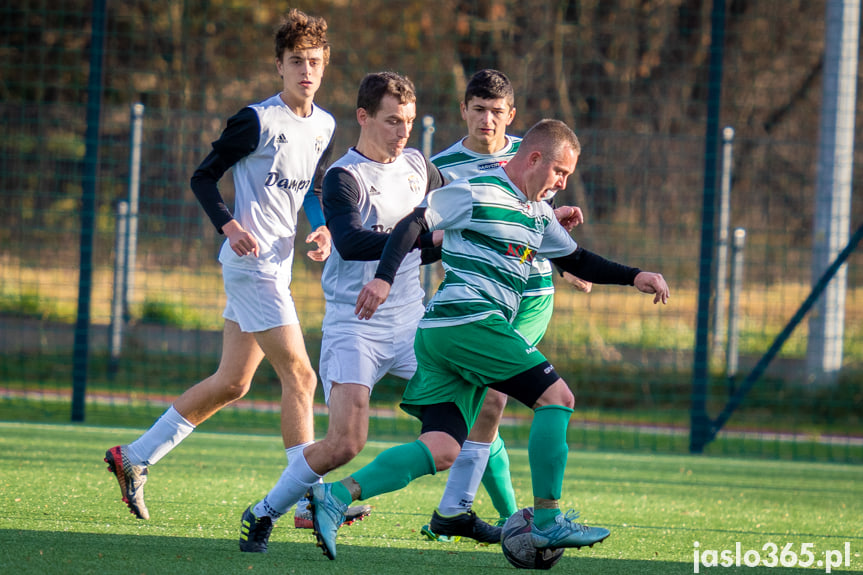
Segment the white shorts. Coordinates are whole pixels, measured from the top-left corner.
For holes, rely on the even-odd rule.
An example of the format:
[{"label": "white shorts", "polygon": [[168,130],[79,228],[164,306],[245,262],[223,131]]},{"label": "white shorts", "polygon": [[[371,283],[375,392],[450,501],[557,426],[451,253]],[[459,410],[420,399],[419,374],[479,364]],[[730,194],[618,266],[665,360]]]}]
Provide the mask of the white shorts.
[{"label": "white shorts", "polygon": [[276,327],[298,324],[299,320],[290,290],[290,282],[291,278],[289,273],[277,274],[222,265],[222,269],[224,285],[227,298],[223,318],[238,323],[243,332],[260,332]]},{"label": "white shorts", "polygon": [[363,385],[369,388],[369,394],[377,382],[387,373],[407,380],[417,371],[413,345],[418,323],[425,309],[420,301],[416,303],[380,311],[369,320],[360,320],[355,317],[353,305],[328,303],[322,327],[323,334],[322,338],[319,371],[327,403],[333,383],[350,383]]}]

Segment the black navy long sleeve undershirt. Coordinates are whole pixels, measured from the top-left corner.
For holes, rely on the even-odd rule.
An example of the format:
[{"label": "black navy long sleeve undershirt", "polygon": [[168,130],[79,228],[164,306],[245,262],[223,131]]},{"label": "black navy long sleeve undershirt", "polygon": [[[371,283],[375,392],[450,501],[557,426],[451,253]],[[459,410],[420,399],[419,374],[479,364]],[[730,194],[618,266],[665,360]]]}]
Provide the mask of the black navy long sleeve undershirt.
[{"label": "black navy long sleeve undershirt", "polygon": [[[599,284],[633,285],[635,277],[643,270],[608,260],[579,246],[570,254],[550,260],[561,269],[587,281]],[[395,226],[390,239],[382,253],[375,277],[392,284],[399,266],[406,255],[416,243],[419,236],[429,231],[424,215],[426,208],[418,207]]]},{"label": "black navy long sleeve undershirt", "polygon": [[212,143],[212,150],[195,171],[191,179],[191,187],[196,197],[218,232],[222,234],[222,227],[233,218],[218,188],[218,181],[230,168],[257,148],[261,130],[259,119],[255,111],[247,107],[228,119],[226,127],[217,141]]},{"label": "black navy long sleeve undershirt", "polygon": [[[259,143],[261,128],[259,116],[252,108],[246,107],[227,120],[227,124],[219,139],[212,143],[212,150],[195,171],[191,179],[191,189],[218,232],[222,234],[222,227],[233,218],[218,188],[218,182],[231,167],[257,149]],[[313,229],[325,224],[320,205],[323,176],[332,154],[332,139],[318,162],[312,182],[312,186],[303,203],[304,209]]]},{"label": "black navy long sleeve undershirt", "polygon": [[383,280],[392,285],[399,267],[409,251],[416,245],[422,235],[428,232],[429,228],[424,216],[426,207],[416,207],[413,212],[398,222],[394,228],[380,258],[375,277]]},{"label": "black navy long sleeve undershirt", "polygon": [[608,260],[579,246],[576,250],[566,256],[550,259],[553,263],[561,269],[587,281],[598,284],[633,285],[635,277],[642,271],[636,268]]},{"label": "black navy long sleeve undershirt", "polygon": [[[346,170],[339,167],[328,170],[323,180],[322,203],[327,225],[335,247],[343,260],[368,261],[379,260],[390,234],[386,232],[379,232],[364,228],[361,215],[358,208],[359,202],[359,189],[355,178]],[[422,247],[422,264],[440,259],[440,248],[430,247],[430,236],[420,244],[416,238],[408,251],[418,247]],[[427,192],[443,185],[443,178],[438,169],[428,161],[428,181]]]}]

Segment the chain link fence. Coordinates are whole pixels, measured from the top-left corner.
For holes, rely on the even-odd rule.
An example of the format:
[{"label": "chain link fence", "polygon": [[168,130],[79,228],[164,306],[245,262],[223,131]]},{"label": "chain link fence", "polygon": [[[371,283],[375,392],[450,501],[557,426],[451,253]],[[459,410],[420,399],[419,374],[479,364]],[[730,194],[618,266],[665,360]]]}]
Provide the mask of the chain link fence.
[{"label": "chain link fence", "polygon": [[[356,141],[355,98],[360,79],[370,71],[393,70],[411,77],[418,89],[418,116],[410,144],[434,154],[465,135],[458,104],[470,74],[486,66],[503,70],[515,85],[517,114],[510,131],[518,136],[541,117],[559,117],[575,129],[584,147],[577,173],[559,201],[583,207],[587,222],[573,234],[587,248],[621,262],[664,273],[673,292],[669,306],[659,307],[631,289],[603,285],[584,295],[559,282],[555,318],[540,346],[577,394],[570,443],[584,449],[688,451],[699,370],[704,370],[703,417],[720,413],[805,301],[823,268],[848,241],[826,256],[817,250],[818,187],[827,81],[833,69],[847,75],[844,86],[856,86],[857,68],[830,65],[828,1],[730,1],[721,5],[683,0],[633,1],[444,0],[439,2],[333,0],[295,5],[328,20],[332,54],[317,101],[337,118],[336,158]],[[271,36],[286,5],[268,1],[191,0],[108,3],[63,0],[0,7],[0,190],[4,225],[0,229],[0,417],[8,420],[69,421],[76,391],[85,392],[77,414],[88,423],[146,427],[179,393],[215,370],[220,352],[224,297],[216,254],[221,242],[187,185],[192,172],[233,113],[280,90]],[[853,250],[841,272],[842,296],[827,309],[816,306],[784,342],[705,453],[863,462],[863,259]],[[265,362],[248,397],[214,417],[205,427],[277,434],[279,383]],[[303,258],[299,249],[292,287],[312,360],[317,363],[323,307],[319,264]],[[372,437],[388,438],[416,432],[416,423],[397,409],[403,381],[387,379],[375,389]],[[812,371],[810,315],[839,314],[841,367],[828,373]],[[846,238],[863,219],[860,195],[852,191],[830,225]],[[510,405],[502,435],[510,442],[527,441],[526,409]],[[860,131],[860,96],[847,90],[837,98],[851,101],[851,145]],[[857,190],[861,175],[845,165],[848,189]],[[841,52],[855,60],[860,49],[855,37]],[[232,197],[229,177],[221,192]],[[703,251],[705,236],[716,249]]]}]

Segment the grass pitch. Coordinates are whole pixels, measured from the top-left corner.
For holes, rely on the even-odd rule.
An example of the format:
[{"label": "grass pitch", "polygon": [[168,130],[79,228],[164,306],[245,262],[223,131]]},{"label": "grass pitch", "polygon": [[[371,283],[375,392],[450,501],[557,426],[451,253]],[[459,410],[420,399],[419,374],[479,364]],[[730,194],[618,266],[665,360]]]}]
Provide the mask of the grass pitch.
[{"label": "grass pitch", "polygon": [[[328,561],[314,544],[311,531],[294,529],[290,513],[275,526],[267,555],[243,554],[238,549],[239,519],[245,507],[263,497],[281,473],[286,459],[278,436],[195,433],[151,470],[146,491],[151,520],[137,521],[120,501],[119,488],[101,460],[107,447],[135,439],[141,430],[0,422],[0,574],[176,574],[277,573],[440,574],[514,573],[497,546],[479,545],[467,540],[446,544],[426,541],[419,533],[442,493],[446,474],[418,479],[405,490],[372,499],[373,516],[340,531],[337,561]],[[638,455],[571,450],[561,505],[580,509],[583,521],[612,529],[611,538],[591,549],[569,550],[553,571],[560,573],[661,575],[698,572],[791,574],[803,572],[804,550],[812,551],[811,573],[838,573],[863,573],[863,470],[862,466],[669,455]],[[526,451],[513,448],[511,455],[513,481],[521,504],[532,505]],[[719,563],[725,550],[733,560],[738,543],[742,553],[757,551],[762,560],[756,567],[709,567],[713,550]],[[334,473],[336,479],[364,464],[389,444],[371,443],[353,464]],[[483,518],[494,519],[494,510],[482,489],[474,507]]]}]

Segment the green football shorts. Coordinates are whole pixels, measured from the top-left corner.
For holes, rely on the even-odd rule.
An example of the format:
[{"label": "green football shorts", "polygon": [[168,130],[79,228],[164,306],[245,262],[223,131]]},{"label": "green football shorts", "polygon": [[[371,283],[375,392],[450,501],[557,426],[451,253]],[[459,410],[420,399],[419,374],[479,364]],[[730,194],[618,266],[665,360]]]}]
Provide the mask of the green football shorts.
[{"label": "green football shorts", "polygon": [[535,345],[539,343],[546,331],[552,316],[554,293],[541,295],[523,297],[512,325],[529,341]]},{"label": "green football shorts", "polygon": [[401,406],[406,412],[419,418],[422,406],[450,402],[455,403],[465,419],[468,429],[472,427],[481,406],[488,386],[511,378],[546,362],[546,358],[509,323],[500,316],[493,315],[475,322],[456,326],[417,329],[414,345],[417,362],[417,371],[409,381],[403,394]]}]

